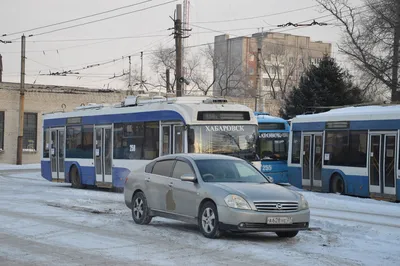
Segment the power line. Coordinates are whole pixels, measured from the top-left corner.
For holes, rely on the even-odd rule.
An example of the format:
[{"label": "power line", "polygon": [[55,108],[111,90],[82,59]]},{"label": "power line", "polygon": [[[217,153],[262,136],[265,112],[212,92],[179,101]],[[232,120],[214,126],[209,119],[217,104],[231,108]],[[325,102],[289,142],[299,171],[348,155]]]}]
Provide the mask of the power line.
[{"label": "power line", "polygon": [[[80,66],[84,65],[83,67],[77,68],[72,69],[63,71],[56,74],[50,75],[53,76],[67,76],[75,73],[77,76],[78,71],[84,71],[88,69],[96,68],[102,66],[118,62],[127,58],[130,56],[134,57],[138,57],[140,56],[139,51],[144,51],[145,56],[146,55],[151,54],[156,50],[143,50],[143,48],[141,48],[130,54],[121,56],[121,57],[116,58],[108,60],[99,61],[90,63],[86,63],[77,65],[68,66],[63,68],[64,69],[69,68],[71,68],[75,66]],[[170,38],[170,36],[164,36],[164,38],[160,39],[145,46],[145,48],[149,48],[166,38]],[[50,68],[49,71],[55,69],[63,69],[59,68]],[[171,38],[167,43],[171,42],[173,39]],[[31,61],[33,61],[32,58]]]},{"label": "power line", "polygon": [[[179,0],[172,0],[170,1],[155,5],[140,9],[120,14],[100,19],[87,22],[70,26],[53,30],[48,31],[39,33],[37,34],[31,34],[27,37],[35,37],[60,31],[73,28],[91,24],[111,19],[123,16],[130,14],[136,13],[147,10],[162,6],[178,1]],[[18,39],[14,39],[10,41],[14,41]]]},{"label": "power line", "polygon": [[[30,41],[28,42],[38,43],[42,43],[61,42],[80,42],[91,41],[110,40],[116,40],[129,39],[144,38],[161,37],[166,35],[148,35],[144,34],[142,35],[129,36],[109,37],[90,38],[74,39],[58,39],[52,40],[36,40]],[[164,30],[160,31],[156,31],[159,32],[164,32]]]},{"label": "power line", "polygon": [[204,21],[194,22],[192,23],[199,24],[205,24],[218,23],[231,22],[249,20],[262,18],[269,17],[286,14],[294,12],[301,11],[309,9],[320,6],[318,5],[312,5],[314,6],[310,6],[302,8],[290,10],[282,12],[269,14],[265,15],[249,17],[234,19],[225,20],[209,21]]},{"label": "power line", "polygon": [[15,32],[8,34],[3,34],[2,37],[11,36],[24,33],[26,32],[30,32],[36,30],[46,28],[60,25],[84,19],[101,15],[105,14],[124,9],[150,2],[154,0],[147,0],[141,2],[124,6],[105,11],[89,15],[64,21],[47,25],[34,28],[27,30],[16,32]]}]

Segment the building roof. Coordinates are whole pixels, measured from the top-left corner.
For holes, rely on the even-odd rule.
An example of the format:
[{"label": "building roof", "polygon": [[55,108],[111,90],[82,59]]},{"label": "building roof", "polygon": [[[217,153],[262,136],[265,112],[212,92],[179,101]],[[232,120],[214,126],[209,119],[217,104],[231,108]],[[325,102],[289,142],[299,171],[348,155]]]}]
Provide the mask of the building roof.
[{"label": "building roof", "polygon": [[[98,92],[99,93],[121,93],[124,92],[119,90],[105,89],[95,89],[82,87],[64,86],[55,85],[33,84],[25,84],[25,90],[28,92],[33,92],[58,93],[79,94],[94,93]],[[20,83],[4,82],[0,82],[0,89],[9,90],[20,90]]]}]

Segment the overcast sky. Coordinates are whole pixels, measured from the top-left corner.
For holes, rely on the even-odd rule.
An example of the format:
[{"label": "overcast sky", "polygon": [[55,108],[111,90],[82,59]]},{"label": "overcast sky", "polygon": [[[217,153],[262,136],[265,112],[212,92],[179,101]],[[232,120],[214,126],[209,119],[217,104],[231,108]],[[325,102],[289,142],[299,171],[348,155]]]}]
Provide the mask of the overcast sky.
[{"label": "overcast sky", "polygon": [[[144,62],[148,69],[149,51],[160,45],[169,46],[175,44],[168,28],[174,26],[169,16],[172,16],[177,3],[184,3],[180,0],[172,3],[108,20],[78,27],[27,38],[26,82],[41,84],[70,85],[97,88],[107,87],[121,89],[127,85],[119,79],[108,79],[116,74],[117,76],[128,70],[128,59],[81,71],[79,77],[75,76],[62,77],[38,75],[58,71],[78,69],[92,64],[104,62],[132,54],[132,67],[140,66],[140,51],[145,51]],[[261,27],[267,30],[288,22],[299,22],[320,17],[328,14],[318,7],[311,7],[318,4],[313,0],[191,0],[190,15],[193,30],[187,45],[196,45],[211,42],[218,33],[197,27],[196,25],[222,32],[229,33],[233,36],[254,34]],[[139,5],[83,20],[47,28],[31,31],[26,30],[97,13],[140,2],[145,0],[72,0],[67,1],[55,0],[0,0],[0,35],[23,31],[27,35],[40,33],[149,7],[168,2],[168,0],[155,0]],[[18,40],[11,44],[0,44],[0,52],[3,57],[3,81],[19,82],[20,60],[20,34],[0,38],[0,40],[11,40],[17,38]],[[285,32],[292,34],[310,36],[313,41],[332,42],[334,49],[334,55],[341,63],[345,59],[337,54],[337,44],[340,40],[340,27],[332,26],[299,28]],[[296,9],[304,9],[299,11],[273,16],[268,15]],[[349,0],[350,3],[356,6],[360,4],[360,0]],[[117,38],[119,37],[133,37],[123,39],[97,40],[103,38]],[[331,17],[317,19],[318,22],[329,21]],[[241,19],[257,16],[265,17],[252,19]],[[84,42],[80,39],[98,39]]]}]

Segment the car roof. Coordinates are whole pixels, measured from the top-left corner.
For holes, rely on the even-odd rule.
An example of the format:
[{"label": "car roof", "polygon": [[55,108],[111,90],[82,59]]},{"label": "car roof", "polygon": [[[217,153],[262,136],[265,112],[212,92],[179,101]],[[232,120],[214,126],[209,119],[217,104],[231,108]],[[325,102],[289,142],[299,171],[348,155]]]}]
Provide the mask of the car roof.
[{"label": "car roof", "polygon": [[156,160],[170,159],[174,159],[177,157],[181,157],[194,160],[205,160],[216,159],[235,160],[241,160],[241,159],[236,157],[224,155],[216,154],[208,154],[190,153],[183,153],[179,154],[174,154],[161,156],[155,159]]}]

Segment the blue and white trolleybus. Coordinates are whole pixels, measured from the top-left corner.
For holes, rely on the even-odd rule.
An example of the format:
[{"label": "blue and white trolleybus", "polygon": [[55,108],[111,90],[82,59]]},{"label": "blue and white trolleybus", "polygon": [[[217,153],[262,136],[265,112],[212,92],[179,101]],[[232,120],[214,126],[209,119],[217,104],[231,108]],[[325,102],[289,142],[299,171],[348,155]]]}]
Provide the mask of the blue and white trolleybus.
[{"label": "blue and white trolleybus", "polygon": [[88,185],[101,187],[118,188],[123,188],[126,176],[133,170],[143,166],[149,161],[161,155],[183,153],[216,153],[237,156],[251,161],[255,155],[255,144],[257,137],[257,121],[251,109],[242,105],[228,103],[225,99],[202,97],[181,97],[173,99],[162,98],[142,100],[138,97],[130,96],[121,104],[107,106],[94,104],[80,107],[71,112],[64,112],[45,114],[43,118],[43,149],[41,163],[42,175],[46,180],[72,183],[72,187],[82,188]]},{"label": "blue and white trolleybus", "polygon": [[266,175],[273,177],[275,183],[288,183],[287,166],[288,143],[290,128],[288,122],[282,118],[271,116],[267,113],[255,112],[255,116],[257,117],[259,132],[259,137],[257,143],[257,154],[259,157],[260,161],[252,163],[256,166]]},{"label": "blue and white trolleybus", "polygon": [[323,191],[365,197],[371,197],[388,198],[400,201],[400,179],[399,148],[400,126],[400,105],[392,106],[369,106],[341,108],[322,113],[306,115],[300,115],[292,119],[290,138],[289,157],[288,165],[290,183],[300,188],[305,188]]}]

